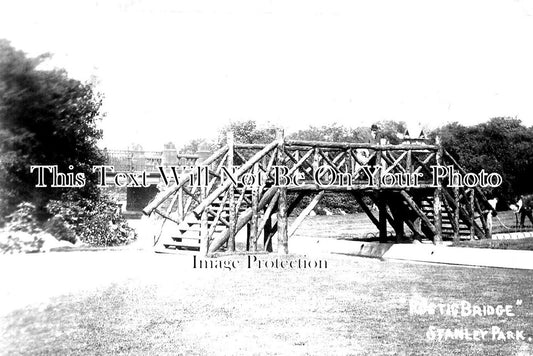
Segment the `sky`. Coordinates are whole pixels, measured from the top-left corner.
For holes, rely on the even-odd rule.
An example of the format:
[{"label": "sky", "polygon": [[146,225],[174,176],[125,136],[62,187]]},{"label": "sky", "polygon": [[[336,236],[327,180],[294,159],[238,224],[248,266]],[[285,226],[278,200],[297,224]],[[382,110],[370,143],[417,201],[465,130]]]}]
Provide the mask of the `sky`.
[{"label": "sky", "polygon": [[467,0],[425,1],[370,0],[366,1],[318,0],[194,0],[122,0],[118,1],[72,0],[0,0],[0,38],[6,38],[16,47],[34,56],[47,51],[55,55],[45,66],[65,68],[71,76],[84,81],[91,80],[105,97],[102,110],[107,114],[100,124],[104,132],[102,147],[121,149],[135,142],[150,150],[161,150],[165,142],[175,142],[177,147],[194,138],[211,138],[231,120],[255,120],[262,125],[276,124],[291,132],[312,125],[327,125],[334,122],[353,127],[370,125],[379,120],[403,120],[410,126],[420,125],[432,128],[454,121],[470,126],[497,116],[517,117],[529,127],[533,124],[533,0]]}]

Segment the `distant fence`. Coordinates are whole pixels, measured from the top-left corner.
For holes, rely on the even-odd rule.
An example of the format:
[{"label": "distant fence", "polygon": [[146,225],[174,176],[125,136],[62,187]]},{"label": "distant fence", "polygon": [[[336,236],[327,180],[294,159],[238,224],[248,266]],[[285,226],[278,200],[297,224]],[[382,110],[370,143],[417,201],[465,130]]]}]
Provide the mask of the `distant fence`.
[{"label": "distant fence", "polygon": [[124,150],[105,150],[106,164],[114,166],[115,172],[132,172],[137,171],[158,172],[158,166],[181,165],[194,165],[198,159],[198,155],[186,154],[178,154],[174,151],[146,151]]}]

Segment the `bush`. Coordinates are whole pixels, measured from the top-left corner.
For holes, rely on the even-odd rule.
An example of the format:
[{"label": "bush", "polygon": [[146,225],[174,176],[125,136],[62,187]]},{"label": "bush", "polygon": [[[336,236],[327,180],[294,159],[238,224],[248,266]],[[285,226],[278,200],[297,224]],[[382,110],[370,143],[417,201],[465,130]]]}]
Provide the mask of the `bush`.
[{"label": "bush", "polygon": [[19,204],[14,212],[7,216],[7,222],[6,229],[13,231],[22,231],[30,233],[37,233],[41,231],[39,224],[35,217],[36,215],[36,210],[35,205],[27,202],[24,202]]},{"label": "bush", "polygon": [[57,214],[48,220],[44,225],[44,230],[52,235],[59,240],[64,240],[74,244],[78,243],[78,238],[75,232],[71,227],[65,220],[62,215]]},{"label": "bush", "polygon": [[[72,241],[71,231],[83,242],[93,246],[115,246],[125,244],[130,242],[136,238],[135,231],[128,226],[126,221],[120,214],[119,205],[107,197],[104,196],[95,202],[89,200],[83,199],[77,201],[51,200],[46,207],[47,211],[54,216],[55,222],[52,226],[59,235],[54,235],[59,239]],[[54,232],[48,231],[53,234]]]},{"label": "bush", "polygon": [[104,197],[95,202],[88,200],[71,201],[67,200],[51,200],[45,207],[51,217],[43,222],[39,222],[37,218],[37,209],[33,204],[25,202],[18,205],[16,210],[6,217],[6,226],[0,232],[0,251],[4,253],[39,252],[43,246],[43,236],[50,234],[58,240],[64,240],[74,244],[80,241],[92,246],[115,246],[129,243],[136,238],[135,231],[128,226],[126,221],[120,214],[119,206],[108,198]]},{"label": "bush", "polygon": [[40,237],[41,230],[38,222],[35,217],[36,209],[34,205],[29,203],[24,202],[19,204],[16,209],[16,210],[6,217],[7,224],[0,232],[0,251],[4,253],[38,252],[43,245],[43,241]]}]

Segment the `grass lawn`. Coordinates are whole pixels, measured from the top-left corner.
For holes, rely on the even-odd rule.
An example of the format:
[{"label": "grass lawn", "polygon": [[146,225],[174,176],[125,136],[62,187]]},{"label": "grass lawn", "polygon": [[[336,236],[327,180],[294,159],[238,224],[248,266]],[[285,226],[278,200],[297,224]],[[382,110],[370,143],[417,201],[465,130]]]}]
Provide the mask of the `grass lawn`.
[{"label": "grass lawn", "polygon": [[[533,335],[533,275],[531,271],[485,268],[471,268],[394,262],[335,255],[309,256],[313,260],[326,258],[328,269],[246,269],[246,256],[227,257],[216,261],[230,260],[242,265],[234,270],[214,269],[193,269],[193,255],[162,255],[130,251],[81,252],[1,257],[0,324],[0,353],[7,355],[26,354],[62,355],[91,354],[172,354],[195,355],[223,354],[346,355],[533,355],[533,343],[527,339]],[[416,298],[425,298],[434,303],[454,303],[462,300],[481,305],[513,305],[514,316],[457,317],[442,315],[412,315],[408,304]],[[445,328],[491,329],[494,325],[504,330],[523,330],[526,340],[491,340],[490,331],[486,340],[474,341],[457,340],[431,341],[425,337],[430,326]],[[282,257],[258,255],[262,260]]]}]

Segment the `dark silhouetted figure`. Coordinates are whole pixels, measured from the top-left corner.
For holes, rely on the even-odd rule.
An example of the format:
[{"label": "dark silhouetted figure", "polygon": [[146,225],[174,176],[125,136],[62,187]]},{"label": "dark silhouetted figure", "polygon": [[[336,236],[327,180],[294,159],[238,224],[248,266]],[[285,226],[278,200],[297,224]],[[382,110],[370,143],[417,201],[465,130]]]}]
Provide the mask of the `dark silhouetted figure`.
[{"label": "dark silhouetted figure", "polygon": [[533,194],[529,194],[531,195],[524,195],[520,196],[520,198],[517,203],[518,207],[518,213],[520,213],[520,228],[524,228],[525,217],[527,216],[533,225],[533,217],[532,213],[533,207]]}]

